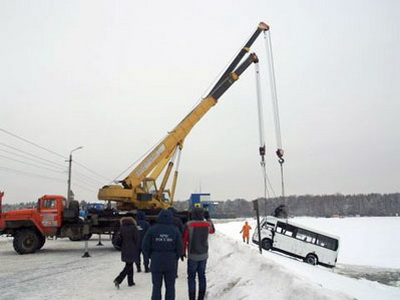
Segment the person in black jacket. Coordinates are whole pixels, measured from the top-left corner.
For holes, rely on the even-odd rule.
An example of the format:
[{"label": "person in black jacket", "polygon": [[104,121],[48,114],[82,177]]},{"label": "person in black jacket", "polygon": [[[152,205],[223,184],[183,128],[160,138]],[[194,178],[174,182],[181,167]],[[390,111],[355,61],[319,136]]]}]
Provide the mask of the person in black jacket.
[{"label": "person in black jacket", "polygon": [[120,229],[121,245],[121,261],[125,262],[125,266],[119,275],[115,278],[114,283],[117,289],[127,275],[128,286],[134,286],[135,284],[133,278],[134,274],[133,265],[134,262],[138,263],[139,251],[139,242],[140,238],[136,226],[136,221],[131,217],[123,217],[120,221],[121,225]]},{"label": "person in black jacket", "polygon": [[173,223],[179,231],[181,235],[182,233],[183,235],[183,229],[184,227],[181,218],[179,218],[178,213],[178,212],[175,208],[171,207],[167,209],[170,210],[172,212],[173,216]]},{"label": "person in black jacket", "polygon": [[[184,227],[181,219],[178,215],[178,213],[176,209],[172,207],[169,207],[168,210],[170,210],[172,212],[173,216],[173,223],[174,225],[178,230],[181,236],[182,236]],[[178,278],[178,264],[179,260],[177,260],[176,263],[176,278]]]},{"label": "person in black jacket", "polygon": [[167,210],[162,210],[158,216],[156,224],[149,228],[143,239],[142,246],[143,252],[151,259],[150,270],[151,268],[153,286],[152,291],[152,300],[161,300],[161,294],[162,282],[164,278],[166,288],[165,297],[166,300],[171,300],[175,299],[176,262],[181,255],[183,250],[182,237],[178,230],[173,224],[173,215],[171,211]]},{"label": "person in black jacket", "polygon": [[139,210],[137,213],[137,228],[139,232],[140,236],[139,249],[139,254],[138,263],[136,263],[137,271],[137,272],[141,272],[141,254],[143,254],[143,258],[145,271],[147,273],[150,271],[149,266],[149,257],[147,257],[144,253],[142,249],[141,243],[145,234],[150,227],[150,223],[146,220],[146,216],[144,212]]}]

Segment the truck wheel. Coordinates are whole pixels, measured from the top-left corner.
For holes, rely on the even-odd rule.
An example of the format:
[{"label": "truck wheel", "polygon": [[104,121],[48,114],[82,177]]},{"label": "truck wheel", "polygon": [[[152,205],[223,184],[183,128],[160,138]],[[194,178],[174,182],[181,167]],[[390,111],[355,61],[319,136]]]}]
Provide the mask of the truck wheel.
[{"label": "truck wheel", "polygon": [[24,229],[16,232],[16,233],[13,240],[13,246],[16,252],[22,255],[22,254],[26,254],[33,253],[37,250],[39,249],[40,239],[39,235],[35,230],[31,229]]},{"label": "truck wheel", "polygon": [[318,258],[313,254],[308,254],[305,259],[304,261],[309,264],[313,265],[317,265],[318,263]]},{"label": "truck wheel", "polygon": [[262,240],[262,248],[268,251],[269,250],[272,248],[272,241],[269,239],[266,239]]},{"label": "truck wheel", "polygon": [[90,234],[85,234],[82,236],[82,240],[87,241],[85,240],[90,240],[91,236],[92,238],[92,233],[88,233]]},{"label": "truck wheel", "polygon": [[46,241],[46,237],[40,234],[39,237],[39,244],[37,250],[40,250],[44,245]]}]

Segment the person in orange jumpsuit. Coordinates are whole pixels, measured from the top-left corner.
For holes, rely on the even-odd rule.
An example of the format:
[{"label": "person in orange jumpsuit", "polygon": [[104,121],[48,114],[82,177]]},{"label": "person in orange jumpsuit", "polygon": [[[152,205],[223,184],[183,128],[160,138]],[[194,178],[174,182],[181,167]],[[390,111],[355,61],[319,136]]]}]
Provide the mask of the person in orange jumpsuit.
[{"label": "person in orange jumpsuit", "polygon": [[242,233],[243,242],[246,242],[247,240],[247,244],[249,244],[249,240],[250,230],[252,229],[250,225],[249,226],[247,221],[246,221],[242,228],[243,229],[239,232]]}]

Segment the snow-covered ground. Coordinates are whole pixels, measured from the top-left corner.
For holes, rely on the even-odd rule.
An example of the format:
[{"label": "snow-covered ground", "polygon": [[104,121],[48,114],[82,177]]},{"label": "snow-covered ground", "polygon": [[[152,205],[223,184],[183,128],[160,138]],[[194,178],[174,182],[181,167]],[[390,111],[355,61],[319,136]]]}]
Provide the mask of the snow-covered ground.
[{"label": "snow-covered ground", "polygon": [[[232,290],[231,297],[218,297],[214,299],[263,299],[254,295],[272,294],[271,299],[321,299],[314,287],[322,287],[334,292],[338,292],[356,299],[400,299],[400,235],[396,234],[400,231],[400,218],[393,217],[381,218],[304,218],[294,218],[295,222],[333,234],[340,236],[341,240],[337,267],[332,269],[319,266],[310,266],[300,261],[275,252],[264,252],[261,256],[258,251],[258,246],[243,244],[239,232],[244,221],[232,222],[217,225],[217,229],[224,239],[217,239],[213,246],[217,246],[218,250],[210,259],[210,264],[215,258],[217,263],[223,259],[222,253],[228,254],[232,252],[237,253],[240,249],[243,253],[232,260],[233,266],[236,259],[239,268],[233,268],[226,272],[223,277],[218,277],[218,273],[216,269],[215,280],[233,282],[240,277],[244,278],[238,282],[243,283],[246,279],[249,284],[244,288],[250,294],[253,289],[255,293],[260,292],[247,298],[237,297],[241,288]],[[292,281],[299,276],[305,283],[312,284],[314,288],[307,289],[308,295],[298,290],[302,285]],[[282,268],[290,273],[284,281],[281,274]],[[248,219],[250,225],[255,229],[256,221]],[[378,280],[389,282],[392,286],[378,283]],[[337,294],[331,299],[341,299],[341,295]],[[214,276],[213,271],[209,271],[209,279]],[[260,258],[263,267],[256,268],[260,263]],[[377,281],[368,280],[364,278],[371,278]],[[327,292],[325,297],[332,297]],[[361,279],[350,278],[349,276],[357,277]],[[227,267],[232,264],[222,264]],[[289,295],[283,293],[288,290]]]},{"label": "snow-covered ground", "polygon": [[[314,218],[296,218],[296,222],[340,236],[341,240],[338,266],[333,269],[310,266],[298,260],[273,252],[264,252],[261,256],[256,245],[242,243],[240,233],[243,220],[216,224],[217,232],[210,239],[210,257],[207,270],[208,282],[207,299],[367,299],[400,299],[399,277],[400,271],[400,237],[397,233],[400,229],[400,218],[352,218],[336,219]],[[130,287],[123,283],[120,290],[115,289],[112,282],[123,266],[120,260],[120,254],[113,249],[109,240],[103,239],[104,246],[96,246],[97,240],[93,239],[89,243],[90,258],[82,258],[85,243],[66,240],[48,240],[42,250],[32,255],[19,255],[14,252],[11,239],[0,237],[0,296],[2,300],[13,299],[149,299],[151,294],[151,274],[140,273],[135,275],[136,286]],[[187,299],[186,262],[179,262],[179,277],[176,282],[177,300]],[[393,278],[385,280],[392,286],[365,279],[369,278],[375,280],[374,273]],[[256,221],[248,219],[254,228]]]}]

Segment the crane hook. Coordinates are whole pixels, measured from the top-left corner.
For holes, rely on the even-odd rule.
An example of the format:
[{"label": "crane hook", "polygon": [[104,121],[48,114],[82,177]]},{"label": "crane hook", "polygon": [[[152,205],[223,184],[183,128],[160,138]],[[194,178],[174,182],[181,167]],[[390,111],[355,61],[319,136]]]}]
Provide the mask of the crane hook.
[{"label": "crane hook", "polygon": [[277,155],[279,159],[278,160],[281,165],[283,164],[285,160],[283,159],[284,151],[283,149],[277,149],[276,154]]}]

